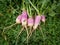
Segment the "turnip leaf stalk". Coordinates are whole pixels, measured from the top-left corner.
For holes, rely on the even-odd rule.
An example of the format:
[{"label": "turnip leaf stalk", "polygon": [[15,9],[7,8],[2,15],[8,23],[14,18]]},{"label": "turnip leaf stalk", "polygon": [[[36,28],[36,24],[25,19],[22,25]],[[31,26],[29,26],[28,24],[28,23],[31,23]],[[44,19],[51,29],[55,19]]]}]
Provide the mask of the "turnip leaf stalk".
[{"label": "turnip leaf stalk", "polygon": [[22,15],[22,20],[21,18],[22,26],[26,26],[27,25],[27,21],[28,15],[26,10],[23,10]]},{"label": "turnip leaf stalk", "polygon": [[30,0],[28,0],[29,2],[36,11],[39,15],[40,14],[39,11],[33,4]]}]

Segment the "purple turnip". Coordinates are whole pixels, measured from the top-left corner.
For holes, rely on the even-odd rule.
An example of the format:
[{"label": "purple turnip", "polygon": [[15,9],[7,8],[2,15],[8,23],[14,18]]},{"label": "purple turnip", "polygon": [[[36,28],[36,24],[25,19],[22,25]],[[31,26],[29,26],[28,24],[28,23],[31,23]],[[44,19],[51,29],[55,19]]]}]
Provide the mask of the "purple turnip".
[{"label": "purple turnip", "polygon": [[33,18],[29,18],[28,21],[28,26],[32,27],[34,23],[34,19]]},{"label": "purple turnip", "polygon": [[41,15],[40,17],[39,15],[35,17],[35,22],[33,28],[34,29],[36,29],[40,23],[41,19]]},{"label": "purple turnip", "polygon": [[41,21],[44,22],[45,22],[45,16],[43,14],[41,17]]},{"label": "purple turnip", "polygon": [[19,15],[16,19],[16,23],[18,24],[22,23],[21,22],[22,15]]},{"label": "purple turnip", "polygon": [[22,13],[22,17],[21,22],[22,22],[22,26],[26,26],[27,25],[27,21],[28,15],[26,10],[25,9]]}]

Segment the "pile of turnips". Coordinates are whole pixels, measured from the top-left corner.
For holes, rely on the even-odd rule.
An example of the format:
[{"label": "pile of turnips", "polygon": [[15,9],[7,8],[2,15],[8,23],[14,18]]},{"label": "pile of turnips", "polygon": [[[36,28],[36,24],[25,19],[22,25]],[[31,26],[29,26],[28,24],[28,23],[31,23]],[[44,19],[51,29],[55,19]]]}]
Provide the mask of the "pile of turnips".
[{"label": "pile of turnips", "polygon": [[[10,26],[3,29],[3,33],[5,29],[12,27],[12,26],[16,24],[21,24],[23,28],[20,31],[16,37],[17,40],[19,36],[24,29],[24,27],[26,30],[27,31],[27,42],[28,42],[28,37],[30,37],[34,31],[34,30],[36,30],[41,23],[41,22],[44,22],[45,23],[45,15],[43,15],[38,13],[39,11],[37,10],[37,8],[35,8],[35,6],[33,6],[33,4],[31,3],[31,1],[29,1],[32,6],[35,8],[36,11],[37,11],[38,15],[35,16],[35,17],[33,16],[31,17],[28,16],[28,11],[24,9],[21,14],[17,16],[17,18],[16,18],[16,23]],[[27,27],[29,27],[30,29],[28,33],[28,28]],[[17,41],[16,41],[16,44],[17,44]],[[34,17],[34,18],[33,17]]]},{"label": "pile of turnips", "polygon": [[[28,28],[26,27],[30,27],[30,28],[29,32],[30,30],[29,34],[27,33],[28,36],[26,37],[29,37],[30,39],[30,37],[34,31],[35,30],[37,29],[41,22],[44,22],[45,24],[45,15],[36,15],[35,18],[31,17],[28,17],[28,14],[26,10],[23,10],[21,15],[18,15],[17,19],[16,17],[16,23],[18,24],[22,24],[22,26]],[[18,36],[20,35],[23,30],[21,30]],[[26,30],[28,31],[27,28]],[[17,36],[17,38],[18,38],[18,37]]]},{"label": "pile of turnips", "polygon": [[45,22],[45,15],[36,15],[34,19],[33,17],[28,18],[28,14],[26,10],[23,10],[22,14],[17,17],[16,19],[16,23],[20,24],[21,22],[22,26],[26,26],[33,27],[33,29],[37,29],[38,25],[40,25],[41,21],[44,22]]},{"label": "pile of turnips", "polygon": [[[37,15],[35,17],[34,16],[30,17],[28,16],[27,10],[23,10],[21,14],[17,16],[17,18],[16,18],[16,23],[10,26],[6,27],[3,29],[3,33],[5,31],[5,29],[12,27],[12,26],[16,24],[21,24],[23,28],[22,29],[20,29],[20,32],[18,34],[16,38],[18,38],[21,33],[24,30],[25,27],[26,31],[28,31],[28,28],[27,27],[30,27],[30,29],[29,32],[27,32],[27,38],[30,37],[34,31],[35,30],[38,28],[39,25],[41,24],[41,22],[44,22],[45,23],[45,15]],[[33,17],[34,17],[34,18]]]},{"label": "pile of turnips", "polygon": [[[22,33],[23,30],[24,30],[24,28],[26,29],[27,32],[27,44],[28,44],[28,39],[31,37],[32,34],[38,27],[41,24],[41,22],[44,22],[45,23],[45,15],[37,15],[35,17],[33,16],[31,17],[28,16],[27,10],[23,10],[21,14],[17,16],[17,18],[16,18],[16,23],[10,26],[6,27],[3,29],[3,34],[4,34],[5,29],[12,27],[12,26],[16,24],[21,24],[22,25],[22,29],[20,29],[19,33],[18,33],[18,35],[16,36],[16,40],[18,40],[19,35]],[[28,31],[28,28],[27,27],[29,27],[30,30]],[[17,44],[17,41],[16,41],[16,44]],[[34,17],[34,18],[33,18]]]}]

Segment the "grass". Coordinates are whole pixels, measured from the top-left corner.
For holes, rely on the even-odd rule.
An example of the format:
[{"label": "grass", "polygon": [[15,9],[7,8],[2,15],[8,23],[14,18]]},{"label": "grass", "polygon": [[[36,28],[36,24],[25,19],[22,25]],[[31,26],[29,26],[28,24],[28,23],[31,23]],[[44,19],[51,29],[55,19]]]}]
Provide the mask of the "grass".
[{"label": "grass", "polygon": [[[37,0],[38,1],[34,0],[36,1],[32,0],[32,2],[40,11],[40,7],[42,3],[43,5],[42,5],[40,13],[43,14],[47,15],[46,16],[46,20],[45,24],[43,23],[41,23],[41,24],[33,34],[29,40],[29,45],[60,45],[60,16],[59,18],[60,14],[60,7],[59,9],[60,5],[59,0],[58,0],[54,2],[54,0],[53,1],[47,0],[46,2],[43,0],[44,1],[40,0],[41,1]],[[0,3],[0,45],[15,45],[16,39],[15,38],[21,29],[23,27],[19,24],[20,25],[16,25],[10,28],[5,30],[5,34],[4,35],[2,34],[3,30],[3,28],[11,25],[15,23],[16,18],[20,13],[21,15],[22,9],[22,2],[21,1],[23,0],[17,1],[19,0],[14,1],[16,0],[11,0],[11,2],[8,0],[3,0],[5,1],[1,0]],[[24,40],[26,37],[26,33],[25,28],[24,30],[20,36],[19,35],[18,45],[26,45],[26,41]],[[31,6],[31,9],[33,9],[31,13],[32,13],[32,17],[33,15],[34,17],[35,13],[37,14],[34,8]],[[25,6],[26,5],[25,9],[26,8],[30,5],[27,0],[25,0],[26,2]],[[42,28],[42,33],[43,31],[44,39],[43,37],[40,29],[38,28]],[[54,8],[51,7],[55,6],[54,7]],[[54,4],[53,6],[51,5]],[[45,2],[43,3],[41,2]],[[6,38],[5,36],[6,34]],[[44,4],[45,3],[45,6]]]}]

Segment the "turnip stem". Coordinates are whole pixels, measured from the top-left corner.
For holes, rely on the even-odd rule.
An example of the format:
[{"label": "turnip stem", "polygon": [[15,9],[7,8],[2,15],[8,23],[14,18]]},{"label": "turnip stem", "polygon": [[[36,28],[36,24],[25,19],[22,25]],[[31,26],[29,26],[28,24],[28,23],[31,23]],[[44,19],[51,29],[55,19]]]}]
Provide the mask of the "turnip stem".
[{"label": "turnip stem", "polygon": [[29,2],[37,12],[39,14],[40,14],[38,9],[34,6],[30,0],[28,0]]},{"label": "turnip stem", "polygon": [[19,32],[16,38],[17,40],[16,41],[16,45],[17,45],[19,35],[21,34],[24,28],[24,26]]},{"label": "turnip stem", "polygon": [[3,31],[4,33],[5,29],[11,28],[13,26],[17,24],[18,23],[15,23],[7,27],[5,27],[4,26]]},{"label": "turnip stem", "polygon": [[24,6],[25,1],[23,0],[22,0],[23,4],[22,2],[23,8],[24,11],[25,9],[25,4]]}]

